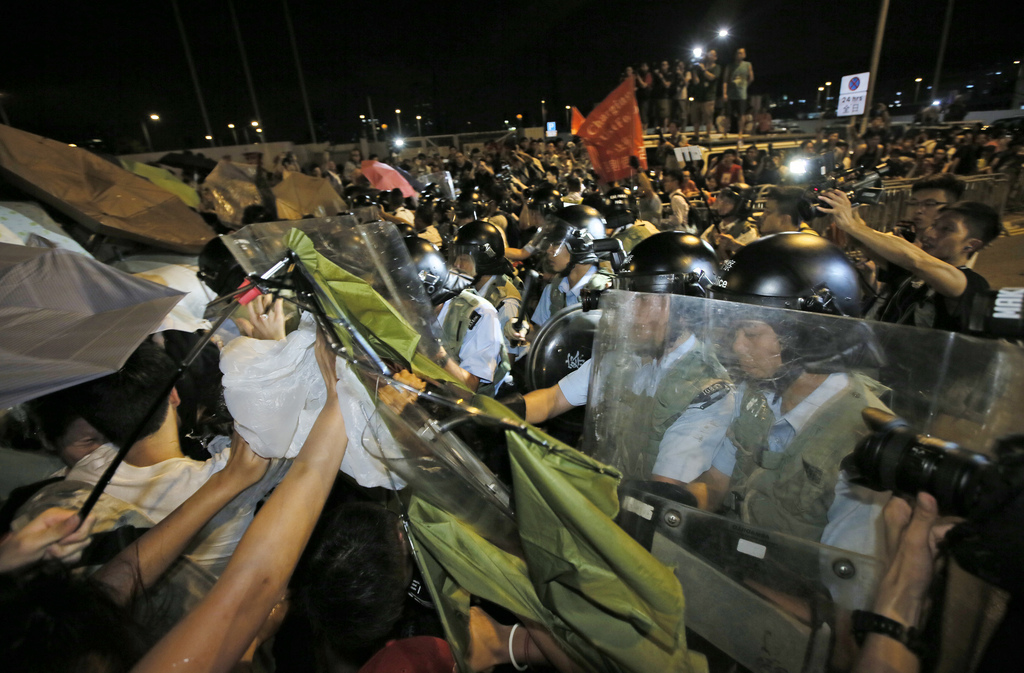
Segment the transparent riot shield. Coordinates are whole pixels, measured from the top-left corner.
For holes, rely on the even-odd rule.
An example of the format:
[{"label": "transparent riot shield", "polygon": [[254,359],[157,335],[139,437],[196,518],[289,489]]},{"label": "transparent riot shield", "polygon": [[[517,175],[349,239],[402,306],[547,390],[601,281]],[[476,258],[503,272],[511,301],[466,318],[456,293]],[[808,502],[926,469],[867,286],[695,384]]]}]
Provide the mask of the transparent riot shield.
[{"label": "transparent riot shield", "polygon": [[[1014,345],[937,331],[675,295],[652,295],[611,290],[601,297],[602,316],[596,336],[583,451],[622,470],[628,480],[621,490],[620,524],[662,561],[675,567],[687,600],[687,626],[751,670],[818,670],[849,667],[851,653],[843,648],[850,610],[867,607],[882,568],[878,559],[881,508],[888,496],[850,482],[843,461],[869,431],[860,414],[867,407],[890,410],[923,432],[985,452],[998,437],[1024,428],[1017,409],[1024,389],[1024,350]],[[645,481],[652,478],[689,484],[717,514],[688,507]]]},{"label": "transparent riot shield", "polygon": [[[984,451],[994,439],[1024,427],[1017,410],[1024,387],[1024,350],[1004,342],[979,339],[942,331],[673,295],[656,295],[611,291],[601,297],[602,315],[594,345],[595,364],[585,432],[584,451],[623,470],[630,479],[650,478],[660,453],[673,440],[672,425],[714,409],[722,392],[690,395],[693,388],[723,382],[736,407],[759,392],[775,417],[795,399],[798,388],[815,390],[829,378],[828,385],[809,401],[843,401],[850,408],[882,405],[920,431]],[[850,427],[830,432],[843,449],[835,453],[848,455],[868,428],[851,413]],[[727,426],[701,427],[710,436],[736,435],[736,410],[720,414]],[[693,449],[710,460],[716,448],[705,444]],[[815,419],[804,414],[799,422]]]},{"label": "transparent riot shield", "polygon": [[430,190],[435,192],[438,197],[453,201],[456,197],[454,184],[451,175],[448,171],[443,171],[423,175],[418,178],[420,182],[429,187],[434,185],[434,190]]}]

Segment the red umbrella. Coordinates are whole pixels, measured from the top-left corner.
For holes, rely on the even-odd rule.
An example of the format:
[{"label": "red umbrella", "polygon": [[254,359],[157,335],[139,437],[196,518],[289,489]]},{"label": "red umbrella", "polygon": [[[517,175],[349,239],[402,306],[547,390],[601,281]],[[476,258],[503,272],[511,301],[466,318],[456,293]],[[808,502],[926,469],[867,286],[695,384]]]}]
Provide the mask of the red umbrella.
[{"label": "red umbrella", "polygon": [[364,160],[361,165],[362,173],[370,182],[375,189],[386,191],[396,188],[400,189],[404,197],[414,197],[418,194],[405,178],[394,168],[378,161]]}]

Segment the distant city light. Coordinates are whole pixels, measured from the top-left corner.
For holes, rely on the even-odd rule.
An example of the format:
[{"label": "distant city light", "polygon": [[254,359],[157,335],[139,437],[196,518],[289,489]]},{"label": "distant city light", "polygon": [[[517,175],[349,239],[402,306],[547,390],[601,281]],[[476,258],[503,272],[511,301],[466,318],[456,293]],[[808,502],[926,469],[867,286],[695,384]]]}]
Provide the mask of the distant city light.
[{"label": "distant city light", "polygon": [[257,133],[261,133],[264,131],[260,128],[257,128],[255,129]]},{"label": "distant city light", "polygon": [[399,138],[395,140],[395,146],[398,147],[403,147],[405,144],[404,139]]},{"label": "distant city light", "polygon": [[932,103],[933,106],[941,106],[941,101],[939,100],[933,100]]},{"label": "distant city light", "polygon": [[416,120],[421,120],[422,118],[422,116],[420,115],[415,116]]},{"label": "distant city light", "polygon": [[236,126],[232,123],[227,125],[227,128],[232,129],[236,128],[234,127]]},{"label": "distant city light", "polygon": [[205,138],[207,140],[211,140],[213,139],[212,135],[206,135]]},{"label": "distant city light", "polygon": [[251,124],[251,126],[256,127],[260,126],[258,121],[252,121]]},{"label": "distant city light", "polygon": [[819,92],[824,91],[824,87],[820,86],[817,89]]},{"label": "distant city light", "polygon": [[832,82],[830,81],[825,82],[826,86],[831,86],[832,84]]},{"label": "distant city light", "polygon": [[159,121],[161,117],[157,114],[151,114],[150,113],[149,118],[154,121]]},{"label": "distant city light", "polygon": [[718,35],[720,38],[729,36],[729,32],[728,30],[723,28],[718,31]]},{"label": "distant city light", "polygon": [[915,82],[919,83],[923,81],[921,77],[915,78]]},{"label": "distant city light", "polygon": [[970,89],[975,87],[973,86],[975,85],[966,85],[966,88]]},{"label": "distant city light", "polygon": [[77,147],[77,145],[73,143],[69,143],[68,146],[71,147]]},{"label": "distant city light", "polygon": [[365,115],[361,114],[359,116],[360,121],[361,120],[365,120]]}]

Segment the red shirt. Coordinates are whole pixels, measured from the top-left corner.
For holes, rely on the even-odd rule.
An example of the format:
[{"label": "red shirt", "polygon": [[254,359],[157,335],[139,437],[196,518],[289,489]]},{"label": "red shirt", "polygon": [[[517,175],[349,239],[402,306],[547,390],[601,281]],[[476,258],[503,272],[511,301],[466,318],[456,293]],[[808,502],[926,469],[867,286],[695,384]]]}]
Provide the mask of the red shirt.
[{"label": "red shirt", "polygon": [[724,164],[720,163],[714,169],[713,174],[720,189],[730,184],[739,183],[743,181],[742,168],[735,162],[727,169]]}]

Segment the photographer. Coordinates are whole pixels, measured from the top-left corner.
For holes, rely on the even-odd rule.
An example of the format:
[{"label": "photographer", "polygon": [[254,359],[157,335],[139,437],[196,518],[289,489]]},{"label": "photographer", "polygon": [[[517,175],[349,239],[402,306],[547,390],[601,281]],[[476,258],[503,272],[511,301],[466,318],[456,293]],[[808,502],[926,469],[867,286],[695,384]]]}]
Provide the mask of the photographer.
[{"label": "photographer", "polygon": [[691,107],[694,132],[694,145],[699,141],[700,129],[701,125],[705,125],[707,137],[710,138],[714,123],[714,111],[718,88],[721,77],[721,67],[717,62],[717,52],[713,49],[709,49],[703,60],[695,64],[691,72],[693,79],[691,83],[694,103]]},{"label": "photographer", "polygon": [[966,330],[972,300],[977,293],[987,289],[989,285],[983,277],[967,267],[969,259],[999,235],[1001,228],[998,213],[983,203],[962,201],[942,208],[934,224],[920,236],[921,248],[903,238],[874,230],[854,214],[848,196],[840,190],[827,190],[819,198],[827,207],[819,207],[822,212],[831,213],[838,228],[859,241],[871,252],[912,274],[896,288],[878,315],[878,320],[960,332]]}]

